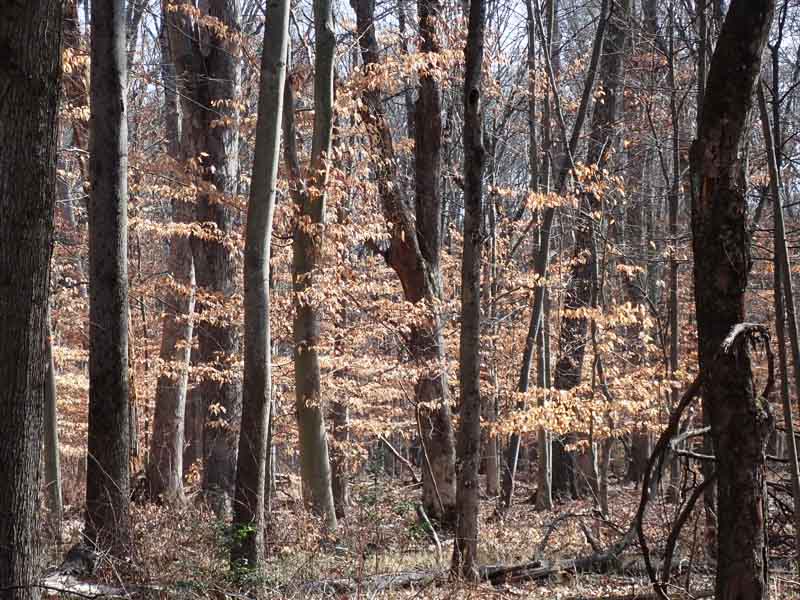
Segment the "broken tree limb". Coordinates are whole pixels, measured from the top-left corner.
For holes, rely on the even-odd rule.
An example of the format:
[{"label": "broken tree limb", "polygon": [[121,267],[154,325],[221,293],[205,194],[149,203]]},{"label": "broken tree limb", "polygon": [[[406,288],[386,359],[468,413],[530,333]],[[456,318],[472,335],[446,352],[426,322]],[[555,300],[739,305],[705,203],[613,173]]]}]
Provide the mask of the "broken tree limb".
[{"label": "broken tree limb", "polygon": [[428,534],[432,539],[436,546],[439,565],[442,563],[443,555],[441,542],[435,528],[426,513],[422,504],[417,504],[416,509],[417,515],[424,525]]},{"label": "broken tree limb", "polygon": [[387,448],[407,469],[411,475],[412,481],[416,484],[420,483],[420,481],[414,470],[413,466],[406,458],[402,456],[394,446],[393,446],[382,434],[378,436],[379,439]]}]

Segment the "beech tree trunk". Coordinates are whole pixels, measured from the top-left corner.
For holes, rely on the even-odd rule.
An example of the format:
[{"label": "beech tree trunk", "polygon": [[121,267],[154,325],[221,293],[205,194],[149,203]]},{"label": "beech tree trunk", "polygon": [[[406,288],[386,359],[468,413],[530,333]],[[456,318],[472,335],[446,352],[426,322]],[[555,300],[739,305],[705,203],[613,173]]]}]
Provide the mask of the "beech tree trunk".
[{"label": "beech tree trunk", "polygon": [[[422,371],[415,387],[416,417],[421,436],[423,475],[423,506],[428,515],[446,525],[454,524],[456,499],[455,446],[448,388],[441,314],[437,305],[441,298],[441,277],[439,263],[442,241],[442,204],[440,192],[441,144],[442,135],[440,86],[434,77],[421,74],[419,96],[414,110],[415,160],[415,198],[413,203],[403,195],[391,134],[382,103],[380,88],[364,91],[362,117],[368,125],[381,158],[375,164],[377,183],[385,218],[391,225],[389,249],[383,253],[388,265],[397,273],[407,302],[427,304],[429,317],[427,321],[412,328],[409,338],[409,349],[412,360]],[[362,59],[366,67],[379,64],[379,51],[374,30],[374,3],[369,0],[354,0]],[[435,30],[435,19],[442,8],[438,0],[419,0],[418,9],[422,52],[439,53],[440,47]]]},{"label": "beech tree trunk", "polygon": [[61,70],[62,5],[59,0],[0,3],[0,46],[3,56],[0,78],[0,135],[4,145],[0,158],[0,249],[0,382],[0,489],[0,588],[7,600],[31,600],[40,598],[40,590],[36,586],[42,565],[39,539],[39,496],[41,477],[42,430],[46,373],[48,366],[45,337],[49,291],[50,259],[53,246],[53,217],[56,195],[57,118]]},{"label": "beech tree trunk", "polygon": [[460,341],[460,377],[461,397],[457,457],[457,516],[452,565],[453,574],[472,580],[478,579],[477,547],[478,543],[479,480],[481,417],[480,373],[481,369],[480,335],[481,317],[481,267],[483,212],[483,191],[482,182],[485,160],[481,103],[482,95],[481,74],[483,62],[486,0],[471,0],[470,5],[465,60],[463,144],[464,148],[464,244],[462,264],[462,311]]},{"label": "beech tree trunk", "polygon": [[127,247],[127,135],[126,92],[127,84],[125,10],[125,0],[92,3],[89,170],[91,183],[89,221],[90,287],[90,334],[88,448],[86,486],[86,537],[101,550],[109,549],[118,556],[128,555],[131,541],[129,517],[130,455],[128,347],[129,326]]},{"label": "beech tree trunk", "polygon": [[280,141],[288,42],[290,0],[271,0],[267,6],[263,46],[254,160],[246,229],[244,277],[245,285],[245,326],[242,430],[240,434],[233,519],[236,542],[231,550],[231,564],[239,567],[244,560],[249,569],[262,570],[265,565],[265,498],[269,424],[271,404],[271,348],[269,276],[271,243],[278,168],[280,160]]},{"label": "beech tree trunk", "polygon": [[[196,202],[196,218],[210,235],[191,239],[198,290],[216,296],[215,302],[225,304],[237,290],[234,251],[226,239],[234,229],[234,210],[218,197],[236,194],[239,182],[239,126],[238,111],[232,104],[238,96],[240,75],[238,42],[230,36],[239,30],[238,2],[234,0],[208,0],[204,16],[214,17],[229,33],[221,35],[219,29],[206,27],[186,9],[194,4],[184,1],[175,3],[166,21],[181,99],[182,128],[180,157],[187,163],[188,171],[200,180]],[[217,515],[229,514],[233,495],[241,411],[241,383],[229,370],[239,351],[238,323],[203,316],[208,304],[199,294],[196,305],[199,362],[216,370],[214,377],[206,377],[200,386],[205,409],[203,489]]]},{"label": "beech tree trunk", "polygon": [[718,354],[718,350],[734,328],[746,320],[745,295],[751,263],[745,194],[740,183],[738,148],[752,101],[753,86],[759,72],[762,51],[768,36],[774,9],[774,0],[732,0],[710,66],[697,138],[690,152],[692,183],[692,219],[695,293],[700,371],[704,374],[702,393],[710,424],[718,477],[716,599],[725,600],[766,598],[768,594],[765,524],[766,514],[765,449],[772,422],[767,403],[755,390],[752,365],[747,352]]},{"label": "beech tree trunk", "polygon": [[[195,273],[190,241],[182,232],[171,236],[168,263],[171,281],[164,293],[166,298],[162,323],[162,339],[159,357],[165,363],[165,371],[159,375],[156,391],[153,430],[147,474],[150,498],[180,503],[184,501],[183,487],[186,403],[193,331]],[[168,14],[162,12],[163,23],[160,38],[162,61],[162,77],[165,99],[165,124],[168,154],[174,159],[178,160],[180,148],[180,119],[174,66],[167,33]],[[174,223],[190,223],[193,219],[193,211],[188,203],[172,199],[172,219]]]},{"label": "beech tree trunk", "polygon": [[294,229],[292,270],[294,297],[294,360],[296,409],[300,441],[300,454],[304,501],[325,523],[328,529],[335,529],[337,524],[331,484],[331,469],[322,402],[318,345],[320,337],[320,312],[315,299],[309,297],[314,291],[317,267],[320,263],[325,224],[328,171],[327,162],[332,144],[335,34],[333,28],[331,0],[314,0],[315,47],[314,94],[314,124],[311,155],[307,177],[304,182],[297,154],[294,121],[294,96],[291,84],[286,87],[287,100],[284,119],[285,155],[289,172],[290,192],[297,207],[297,225]]}]

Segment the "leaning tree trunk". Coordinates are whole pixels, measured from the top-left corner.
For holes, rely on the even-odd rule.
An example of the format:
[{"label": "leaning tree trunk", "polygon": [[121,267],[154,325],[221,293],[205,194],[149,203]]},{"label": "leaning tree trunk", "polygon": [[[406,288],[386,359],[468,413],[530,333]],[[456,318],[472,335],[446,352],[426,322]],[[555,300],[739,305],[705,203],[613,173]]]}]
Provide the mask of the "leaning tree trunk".
[{"label": "leaning tree trunk", "polygon": [[757,92],[762,129],[767,153],[770,181],[769,189],[773,199],[774,236],[774,293],[775,323],[779,352],[779,369],[781,381],[781,398],[783,407],[790,475],[792,480],[795,512],[795,555],[797,566],[800,567],[800,470],[798,466],[797,441],[795,437],[789,389],[788,360],[786,349],[786,334],[788,333],[792,355],[793,377],[796,390],[800,391],[800,348],[793,291],[792,265],[788,252],[781,194],[781,184],[775,142],[778,136],[773,136],[773,129],[770,125],[763,85],[759,83]]},{"label": "leaning tree trunk", "polygon": [[62,4],[59,0],[0,3],[0,47],[4,51],[0,73],[0,137],[4,144],[0,159],[0,249],[0,389],[0,516],[0,588],[8,600],[39,599],[40,591],[36,586],[42,565],[38,533],[39,497],[45,379],[48,366],[45,348],[50,262],[53,244],[53,216],[56,194],[57,115],[61,69]]},{"label": "leaning tree trunk", "polygon": [[287,97],[284,119],[286,155],[292,197],[297,207],[298,226],[294,228],[292,270],[294,295],[294,359],[296,406],[300,443],[301,470],[304,500],[325,522],[328,529],[335,529],[337,524],[331,484],[331,469],[322,401],[318,344],[320,339],[320,309],[312,297],[321,257],[325,220],[328,172],[327,161],[330,155],[332,138],[335,35],[333,28],[331,0],[314,0],[315,47],[314,96],[314,126],[308,180],[302,183],[295,138],[294,113],[294,96],[291,84],[285,88]]},{"label": "leaning tree trunk", "polygon": [[236,194],[239,182],[238,163],[239,140],[238,111],[233,104],[238,95],[240,72],[238,43],[232,35],[239,29],[238,3],[234,0],[210,0],[202,17],[214,17],[220,26],[208,27],[195,17],[191,3],[184,0],[169,9],[166,22],[181,98],[182,127],[180,156],[187,164],[188,172],[199,179],[195,217],[210,234],[191,239],[198,288],[205,296],[198,294],[196,326],[199,346],[199,361],[216,372],[202,382],[203,405],[208,409],[205,419],[203,450],[204,454],[203,489],[217,514],[229,514],[233,495],[241,411],[241,384],[231,369],[239,350],[239,337],[237,324],[211,314],[217,303],[230,303],[236,291],[235,251],[227,238],[234,229],[234,209],[220,197]]},{"label": "leaning tree trunk", "polygon": [[280,158],[280,140],[287,52],[290,0],[273,0],[268,4],[264,29],[256,141],[248,211],[245,245],[245,316],[244,373],[242,427],[239,443],[233,523],[234,530],[242,528],[235,536],[236,542],[231,550],[231,562],[234,567],[245,561],[247,568],[257,570],[264,569],[265,498],[268,443],[268,427],[271,405],[271,348],[269,279],[271,242],[278,169]]},{"label": "leaning tree trunk", "polygon": [[[149,494],[152,499],[180,503],[184,501],[183,483],[186,403],[193,331],[194,291],[195,282],[194,265],[189,238],[180,230],[171,236],[168,260],[168,269],[171,277],[165,293],[166,298],[164,315],[162,321],[162,336],[160,356],[165,368],[157,380],[153,429],[147,475]],[[168,15],[162,11],[163,24],[160,39],[162,63],[161,68],[165,99],[165,123],[168,156],[177,160],[179,155],[180,135],[179,105],[175,87],[176,81],[167,32]],[[193,219],[191,205],[179,199],[172,199],[172,218],[174,223],[189,224]]]},{"label": "leaning tree trunk", "polygon": [[745,194],[740,183],[738,149],[752,101],[753,84],[758,76],[762,51],[768,36],[774,8],[774,0],[734,0],[731,4],[711,62],[697,138],[693,144],[690,155],[692,179],[692,218],[695,292],[700,371],[703,375],[702,392],[709,419],[716,460],[718,487],[717,571],[715,597],[724,600],[764,598],[768,596],[766,531],[765,447],[771,427],[768,407],[755,391],[752,366],[747,352],[718,354],[718,350],[733,328],[746,320],[745,295],[751,263]]},{"label": "leaning tree trunk", "polygon": [[[419,97],[414,110],[415,160],[415,199],[413,203],[403,196],[391,131],[384,111],[379,87],[371,88],[363,92],[364,106],[361,116],[367,124],[380,156],[375,165],[377,182],[384,216],[391,225],[389,249],[383,253],[387,263],[397,274],[407,302],[427,304],[429,310],[427,319],[413,327],[409,339],[409,350],[413,361],[422,370],[415,388],[416,418],[421,436],[423,455],[423,505],[427,514],[446,524],[452,524],[455,517],[456,492],[455,467],[455,447],[449,400],[442,321],[438,305],[441,298],[441,279],[439,262],[442,242],[442,205],[440,192],[441,140],[442,135],[440,87],[434,76],[422,74],[420,78]],[[374,1],[354,0],[362,59],[366,67],[379,65],[379,52],[374,26]],[[442,8],[437,0],[421,0],[418,5],[422,52],[435,54],[440,51],[435,20]]]},{"label": "leaning tree trunk", "polygon": [[486,14],[486,0],[471,0],[470,5],[465,60],[463,144],[464,148],[464,242],[462,265],[462,311],[460,341],[460,374],[461,402],[457,457],[457,479],[456,532],[452,561],[452,571],[457,576],[477,581],[478,575],[477,551],[478,539],[479,482],[481,399],[480,394],[481,259],[482,247],[483,205],[482,182],[485,158],[482,136],[483,132],[481,104],[482,96],[481,74],[483,61]]},{"label": "leaning tree trunk", "polygon": [[91,185],[89,219],[90,291],[90,332],[88,442],[86,486],[86,537],[101,549],[109,548],[118,555],[123,556],[130,552],[129,493],[129,459],[130,455],[128,347],[127,190],[127,146],[126,99],[127,77],[125,46],[125,0],[92,3],[92,11],[89,168]]}]

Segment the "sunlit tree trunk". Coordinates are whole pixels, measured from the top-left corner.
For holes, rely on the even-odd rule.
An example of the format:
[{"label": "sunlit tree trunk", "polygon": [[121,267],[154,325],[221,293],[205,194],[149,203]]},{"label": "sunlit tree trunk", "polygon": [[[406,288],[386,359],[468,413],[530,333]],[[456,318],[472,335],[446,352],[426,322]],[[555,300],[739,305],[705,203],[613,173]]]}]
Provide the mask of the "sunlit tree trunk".
[{"label": "sunlit tree trunk", "polygon": [[268,286],[270,266],[270,252],[280,151],[280,142],[288,43],[290,0],[271,0],[267,7],[262,54],[259,98],[254,159],[246,228],[244,277],[245,297],[244,381],[243,388],[242,428],[239,443],[233,523],[236,541],[231,550],[231,563],[236,568],[244,561],[249,569],[263,570],[265,557],[265,500],[268,435],[272,394],[271,373],[270,291]]},{"label": "sunlit tree trunk", "polygon": [[[150,456],[147,473],[150,497],[155,500],[160,497],[167,502],[180,502],[184,500],[183,486],[186,402],[193,330],[194,292],[195,282],[194,265],[189,237],[180,232],[171,236],[168,263],[171,279],[164,293],[166,298],[162,323],[162,339],[159,357],[165,364],[165,372],[160,375],[157,382]],[[179,156],[181,127],[174,66],[167,33],[168,14],[162,13],[164,21],[160,38],[162,61],[161,69],[164,86],[167,151],[170,157],[177,160]],[[191,205],[178,199],[172,199],[172,218],[174,223],[189,223],[194,219]]]},{"label": "sunlit tree trunk", "polygon": [[58,423],[57,394],[55,364],[53,352],[53,334],[50,316],[48,308],[47,321],[45,360],[47,364],[47,370],[45,390],[44,425],[45,468],[45,483],[47,501],[52,528],[57,540],[62,542],[63,534],[63,502]]},{"label": "sunlit tree trunk", "polygon": [[43,415],[48,364],[46,346],[50,261],[53,245],[53,217],[56,195],[57,118],[61,70],[62,3],[58,0],[0,3],[0,46],[3,56],[0,76],[0,139],[4,140],[0,160],[0,312],[0,429],[0,583],[4,600],[32,600],[40,598],[40,589],[36,587],[42,566],[41,548],[38,537]]},{"label": "sunlit tree trunk", "polygon": [[320,340],[320,308],[312,297],[321,257],[325,225],[328,172],[327,161],[330,157],[333,122],[333,78],[335,41],[330,0],[314,0],[315,47],[314,96],[314,126],[308,179],[303,180],[295,147],[294,98],[291,85],[286,86],[287,98],[284,122],[285,150],[292,197],[297,207],[297,223],[293,235],[292,279],[295,297],[293,326],[296,409],[300,441],[300,453],[304,500],[309,507],[324,520],[328,529],[335,529],[337,524],[331,484],[331,469],[322,401],[318,344]]}]

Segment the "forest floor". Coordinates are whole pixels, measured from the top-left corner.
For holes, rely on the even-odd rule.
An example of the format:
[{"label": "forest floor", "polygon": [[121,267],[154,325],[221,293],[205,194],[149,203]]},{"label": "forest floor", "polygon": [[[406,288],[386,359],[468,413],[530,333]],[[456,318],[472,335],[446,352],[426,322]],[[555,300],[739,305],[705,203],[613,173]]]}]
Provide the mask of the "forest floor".
[{"label": "forest floor", "polygon": [[[444,578],[452,553],[452,535],[440,533],[441,552],[417,517],[416,505],[421,491],[408,481],[382,476],[365,476],[352,484],[350,512],[333,537],[325,534],[302,508],[297,480],[284,477],[273,502],[267,542],[269,555],[267,573],[256,582],[249,575],[233,573],[228,566],[229,529],[192,495],[184,508],[167,508],[149,504],[133,504],[136,547],[128,561],[114,561],[102,556],[94,580],[131,592],[130,597],[175,598],[247,598],[246,590],[259,585],[270,598],[477,598],[620,599],[653,598],[638,543],[634,540],[620,556],[620,565],[611,573],[584,573],[556,568],[549,576],[532,581],[472,585],[450,582]],[[610,491],[611,516],[602,520],[590,500],[561,503],[551,511],[536,511],[530,499],[534,491],[522,481],[513,506],[502,518],[495,514],[496,499],[482,499],[479,552],[481,565],[514,565],[539,560],[551,566],[565,560],[590,555],[619,541],[630,527],[641,493],[633,484],[614,483]],[[704,554],[702,517],[697,509],[686,527],[674,563],[675,598],[704,598],[713,587],[713,568]],[[667,536],[676,507],[655,501],[649,510],[646,529],[656,558]],[[58,565],[65,550],[79,538],[80,513],[65,522],[65,542],[49,545],[51,565]],[[800,598],[800,589],[792,576],[773,573],[771,598]],[[687,587],[693,591],[691,596],[678,590]],[[83,597],[99,597],[97,593],[84,593]]]}]

